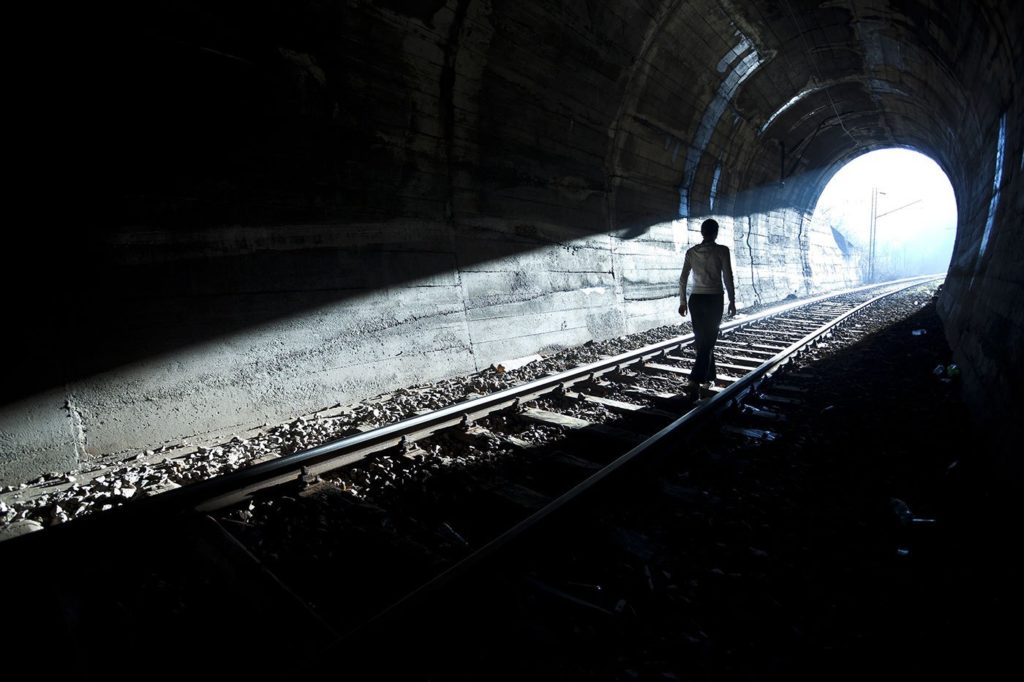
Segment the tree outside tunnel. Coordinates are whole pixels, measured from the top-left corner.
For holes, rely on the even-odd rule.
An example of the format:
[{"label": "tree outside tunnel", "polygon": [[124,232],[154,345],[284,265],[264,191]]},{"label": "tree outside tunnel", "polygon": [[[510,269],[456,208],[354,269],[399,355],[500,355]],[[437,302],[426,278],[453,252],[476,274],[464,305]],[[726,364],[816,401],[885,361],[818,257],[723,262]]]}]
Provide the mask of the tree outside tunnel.
[{"label": "tree outside tunnel", "polygon": [[860,271],[864,279],[877,281],[915,275],[945,272],[948,268],[953,248],[957,222],[956,199],[949,179],[934,160],[913,150],[898,148],[889,148],[865,153],[844,165],[831,179],[820,196],[814,211],[814,218],[830,227],[838,245],[845,253],[858,255]]}]

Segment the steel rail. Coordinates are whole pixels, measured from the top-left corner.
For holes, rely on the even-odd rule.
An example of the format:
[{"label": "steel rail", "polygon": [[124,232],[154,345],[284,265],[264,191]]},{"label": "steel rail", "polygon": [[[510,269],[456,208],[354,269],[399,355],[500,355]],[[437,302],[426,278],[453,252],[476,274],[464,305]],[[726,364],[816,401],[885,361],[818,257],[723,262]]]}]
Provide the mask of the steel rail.
[{"label": "steel rail", "polygon": [[[854,315],[880,300],[941,276],[914,278],[911,283],[873,297],[821,326],[785,348],[741,378],[686,413],[653,435],[527,517],[514,526],[488,542],[379,613],[375,617],[339,638],[333,646],[342,646],[344,642],[370,630],[396,613],[467,572],[528,532],[556,513],[577,502],[623,468],[682,435],[683,430],[738,403],[758,387],[762,379],[772,374],[795,355]],[[905,279],[887,284],[905,283],[909,280]]]},{"label": "steel rail", "polygon": [[[566,390],[578,383],[646,361],[693,341],[691,333],[536,380],[362,433],[350,436],[223,476],[194,484],[172,492],[179,494],[190,488],[195,509],[204,512],[214,511],[244,501],[260,490],[299,480],[303,476],[316,476],[361,460],[375,453],[385,451],[427,437],[438,430],[479,419],[492,413],[542,396],[557,390]],[[720,328],[723,333],[738,329],[797,308],[835,297],[912,281],[916,284],[935,276],[909,278],[826,294],[770,309],[755,316],[726,323]]]},{"label": "steel rail", "polygon": [[[132,502],[98,514],[93,514],[52,527],[41,533],[31,533],[0,543],[5,550],[19,545],[42,542],[45,537],[67,533],[105,522],[138,522],[159,517],[173,517],[196,511],[207,513],[245,501],[259,491],[319,475],[428,436],[442,429],[478,419],[487,415],[594,378],[630,366],[643,363],[693,341],[693,333],[670,339],[474,399],[454,404],[429,413],[409,418],[362,433],[345,437],[295,453]],[[930,275],[871,284],[821,295],[771,308],[753,316],[734,320],[721,325],[721,333],[734,332],[786,312],[837,297],[911,282],[910,286],[939,277]]]}]

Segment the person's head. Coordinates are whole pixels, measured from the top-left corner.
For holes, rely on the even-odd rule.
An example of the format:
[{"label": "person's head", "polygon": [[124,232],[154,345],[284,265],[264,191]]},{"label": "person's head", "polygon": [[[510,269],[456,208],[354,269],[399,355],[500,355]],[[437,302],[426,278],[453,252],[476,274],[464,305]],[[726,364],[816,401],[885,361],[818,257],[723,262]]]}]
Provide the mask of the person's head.
[{"label": "person's head", "polygon": [[717,237],[719,230],[719,225],[715,219],[708,219],[702,222],[700,230],[702,235],[705,240],[714,241]]}]

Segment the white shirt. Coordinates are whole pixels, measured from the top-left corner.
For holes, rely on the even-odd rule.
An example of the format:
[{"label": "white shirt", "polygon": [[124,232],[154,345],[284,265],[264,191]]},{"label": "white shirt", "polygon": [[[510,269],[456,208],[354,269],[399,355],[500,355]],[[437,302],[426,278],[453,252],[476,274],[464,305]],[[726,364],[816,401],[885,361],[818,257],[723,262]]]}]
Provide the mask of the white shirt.
[{"label": "white shirt", "polygon": [[705,241],[687,250],[680,279],[680,297],[685,301],[689,276],[692,272],[694,284],[691,294],[723,294],[723,281],[731,303],[735,301],[734,285],[731,264],[731,255],[728,247],[709,241]]}]

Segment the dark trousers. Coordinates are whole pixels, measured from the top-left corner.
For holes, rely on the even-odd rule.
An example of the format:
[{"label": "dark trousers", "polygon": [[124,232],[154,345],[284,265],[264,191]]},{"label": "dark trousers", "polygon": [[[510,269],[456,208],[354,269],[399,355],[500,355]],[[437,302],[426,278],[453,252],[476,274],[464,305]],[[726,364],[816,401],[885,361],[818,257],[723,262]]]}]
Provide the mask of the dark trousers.
[{"label": "dark trousers", "polygon": [[694,343],[696,354],[696,359],[689,378],[695,382],[707,382],[715,379],[716,373],[713,351],[721,322],[723,311],[723,294],[691,294],[688,305],[692,318],[692,326],[695,338]]}]

